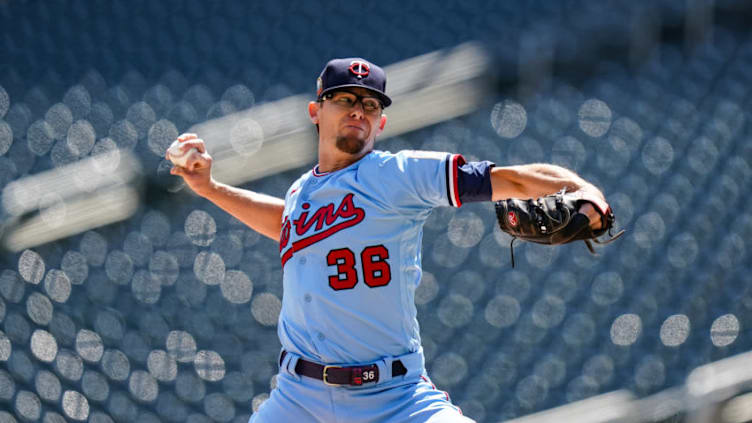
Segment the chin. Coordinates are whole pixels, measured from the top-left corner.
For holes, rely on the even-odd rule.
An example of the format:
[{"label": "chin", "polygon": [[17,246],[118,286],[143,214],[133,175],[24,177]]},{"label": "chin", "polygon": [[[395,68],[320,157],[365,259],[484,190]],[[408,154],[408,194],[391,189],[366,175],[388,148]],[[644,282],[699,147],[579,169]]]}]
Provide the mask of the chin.
[{"label": "chin", "polygon": [[363,150],[366,145],[366,140],[358,137],[352,136],[341,136],[337,137],[336,144],[337,149],[343,152],[350,154],[357,154],[363,151]]}]

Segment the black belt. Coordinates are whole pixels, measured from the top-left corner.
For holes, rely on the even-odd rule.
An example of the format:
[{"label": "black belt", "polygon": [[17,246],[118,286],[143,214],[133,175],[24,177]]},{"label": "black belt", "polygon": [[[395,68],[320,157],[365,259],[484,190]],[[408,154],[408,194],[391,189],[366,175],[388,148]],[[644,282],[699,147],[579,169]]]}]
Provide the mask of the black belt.
[{"label": "black belt", "polygon": [[[379,370],[377,365],[355,366],[343,367],[339,366],[323,365],[305,360],[300,358],[295,367],[295,371],[297,374],[320,380],[326,384],[332,386],[350,385],[359,386],[365,383],[379,382]],[[397,360],[392,362],[392,378],[406,374],[407,370],[401,361]],[[283,361],[287,353],[283,351],[280,357],[280,366]]]}]

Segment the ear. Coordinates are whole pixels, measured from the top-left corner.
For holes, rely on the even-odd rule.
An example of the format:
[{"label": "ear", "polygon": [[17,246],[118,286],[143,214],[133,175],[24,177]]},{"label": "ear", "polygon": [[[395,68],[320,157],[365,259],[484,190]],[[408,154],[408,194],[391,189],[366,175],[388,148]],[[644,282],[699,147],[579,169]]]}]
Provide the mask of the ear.
[{"label": "ear", "polygon": [[320,103],[314,101],[310,101],[308,105],[308,109],[309,117],[313,124],[318,124],[319,120],[318,113],[320,109]]},{"label": "ear", "polygon": [[383,131],[385,127],[387,120],[387,116],[386,114],[382,114],[380,120],[379,129],[379,133]]}]

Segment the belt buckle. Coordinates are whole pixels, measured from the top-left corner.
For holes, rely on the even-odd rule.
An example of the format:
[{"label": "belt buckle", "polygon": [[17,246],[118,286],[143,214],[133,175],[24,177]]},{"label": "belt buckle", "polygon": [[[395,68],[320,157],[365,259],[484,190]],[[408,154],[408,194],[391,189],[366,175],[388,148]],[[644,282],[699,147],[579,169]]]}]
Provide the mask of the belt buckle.
[{"label": "belt buckle", "polygon": [[323,372],[322,379],[325,384],[325,385],[332,386],[343,386],[342,384],[338,384],[329,382],[327,373],[330,368],[344,368],[340,366],[326,365],[324,368]]}]

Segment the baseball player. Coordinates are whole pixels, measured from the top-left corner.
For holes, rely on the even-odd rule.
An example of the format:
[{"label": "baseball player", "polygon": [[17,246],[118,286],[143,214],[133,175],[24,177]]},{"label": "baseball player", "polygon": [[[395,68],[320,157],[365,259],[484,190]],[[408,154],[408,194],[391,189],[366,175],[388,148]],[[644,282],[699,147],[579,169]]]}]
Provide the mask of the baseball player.
[{"label": "baseball player", "polygon": [[184,151],[195,147],[200,154],[195,154],[184,167],[174,166],[170,173],[181,176],[190,188],[262,234],[278,241],[284,292],[277,330],[282,347],[277,387],[250,420],[255,423],[286,422],[304,423],[311,422],[470,422],[450,400],[449,395],[434,386],[426,372],[413,295],[421,279],[421,245],[423,224],[436,206],[458,207],[467,202],[538,197],[565,189],[578,192],[590,199],[579,210],[590,219],[593,228],[602,224],[600,211],[608,207],[600,191],[567,169],[545,164],[499,167],[490,162],[466,162],[461,155],[442,152],[404,151],[396,153],[374,150],[374,140],[384,129],[388,119],[383,110],[393,102],[385,92],[386,75],[379,66],[360,58],[329,60],[317,81],[317,98],[308,104],[307,113],[318,131],[318,163],[292,184],[283,199],[221,184],[211,177],[212,158],[196,134],[183,134],[178,138]]}]

